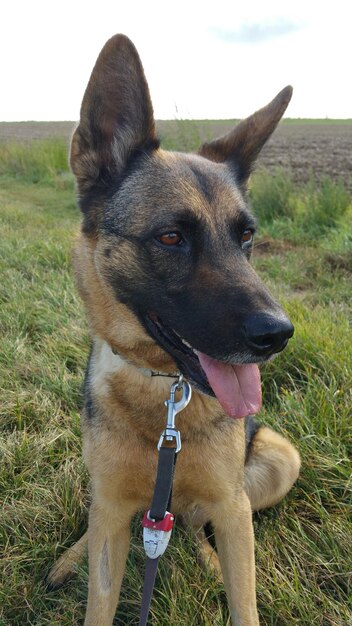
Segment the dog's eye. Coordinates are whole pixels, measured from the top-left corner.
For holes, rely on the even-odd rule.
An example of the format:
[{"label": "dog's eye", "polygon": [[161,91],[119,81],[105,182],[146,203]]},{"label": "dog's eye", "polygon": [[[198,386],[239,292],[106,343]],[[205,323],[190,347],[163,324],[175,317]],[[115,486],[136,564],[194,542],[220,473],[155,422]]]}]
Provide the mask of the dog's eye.
[{"label": "dog's eye", "polygon": [[247,248],[251,246],[253,242],[253,236],[254,234],[252,230],[248,229],[242,233],[241,242],[242,248]]},{"label": "dog's eye", "polygon": [[183,240],[182,235],[178,232],[168,232],[156,237],[156,240],[163,245],[169,247],[176,246],[180,244]]}]

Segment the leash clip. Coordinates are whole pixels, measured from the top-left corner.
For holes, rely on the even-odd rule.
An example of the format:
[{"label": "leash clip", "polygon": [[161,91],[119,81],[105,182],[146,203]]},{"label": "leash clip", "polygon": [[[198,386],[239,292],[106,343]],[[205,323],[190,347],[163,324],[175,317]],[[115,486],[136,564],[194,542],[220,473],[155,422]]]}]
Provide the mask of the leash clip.
[{"label": "leash clip", "polygon": [[[191,399],[192,391],[191,387],[187,381],[183,379],[183,375],[180,375],[179,379],[171,385],[170,394],[170,398],[164,402],[168,409],[167,418],[167,422],[165,430],[161,434],[157,447],[158,451],[163,446],[176,448],[176,454],[181,450],[181,441],[180,432],[175,427],[175,421],[176,415],[186,407]],[[175,394],[178,389],[182,389],[182,396],[179,401],[175,401]]]},{"label": "leash clip", "polygon": [[164,519],[157,521],[150,518],[150,510],[145,513],[142,521],[143,531],[143,539],[144,549],[148,557],[152,559],[156,559],[164,553],[168,545],[172,530],[174,521],[174,515],[166,510]]}]

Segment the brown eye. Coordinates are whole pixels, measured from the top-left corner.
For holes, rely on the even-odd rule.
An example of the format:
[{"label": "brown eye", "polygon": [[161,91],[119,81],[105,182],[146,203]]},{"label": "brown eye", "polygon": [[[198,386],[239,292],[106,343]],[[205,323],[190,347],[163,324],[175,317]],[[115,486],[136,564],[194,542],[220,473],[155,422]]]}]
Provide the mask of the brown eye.
[{"label": "brown eye", "polygon": [[247,229],[242,233],[241,242],[243,248],[247,248],[248,247],[252,244],[253,240],[253,231],[249,229]]},{"label": "brown eye", "polygon": [[169,246],[170,247],[179,245],[182,241],[182,237],[180,233],[176,232],[169,232],[156,237],[157,240],[165,246]]}]

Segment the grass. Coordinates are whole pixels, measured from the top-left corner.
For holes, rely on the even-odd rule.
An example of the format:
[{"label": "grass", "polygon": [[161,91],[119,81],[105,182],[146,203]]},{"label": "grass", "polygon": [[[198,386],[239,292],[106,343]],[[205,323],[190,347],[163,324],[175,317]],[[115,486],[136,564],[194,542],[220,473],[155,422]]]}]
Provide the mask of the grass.
[{"label": "grass", "polygon": [[260,170],[255,174],[251,190],[251,203],[253,211],[262,224],[272,228],[281,225],[281,230],[286,227],[288,235],[292,241],[295,237],[300,239],[304,238],[310,241],[325,236],[330,229],[336,227],[351,208],[351,199],[341,180],[335,181],[326,176],[317,184],[311,173],[309,182],[297,189],[291,173],[278,168],[270,177],[265,170]]},{"label": "grass", "polygon": [[12,177],[24,179],[33,183],[45,183],[51,185],[60,185],[60,178],[64,181],[71,180],[68,170],[68,165],[67,142],[63,139],[49,139],[38,141],[33,141],[29,143],[14,142],[2,143],[0,153],[0,175],[9,175]]},{"label": "grass", "polygon": [[274,239],[283,238],[291,244],[301,245],[305,242],[312,247],[321,245],[324,240],[324,248],[329,248],[335,240],[335,250],[347,252],[352,250],[352,242],[350,224],[352,213],[352,206],[351,197],[344,185],[342,180],[333,180],[326,176],[317,182],[311,173],[308,183],[298,187],[294,182],[292,174],[282,169],[278,169],[270,175],[263,169],[255,174],[251,183],[250,196],[252,209],[259,222],[261,233]]},{"label": "grass", "polygon": [[[82,383],[89,342],[83,309],[74,289],[69,255],[80,218],[74,202],[73,180],[67,172],[65,147],[36,141],[36,147],[5,146],[0,149],[1,190],[0,305],[1,352],[0,357],[1,422],[0,439],[0,497],[2,512],[0,520],[1,571],[0,576],[0,626],[66,626],[82,623],[87,591],[87,568],[84,564],[73,581],[56,593],[47,593],[42,580],[56,557],[81,535],[86,526],[89,497],[88,477],[82,462],[79,416]],[[351,199],[340,182],[327,180],[319,187],[311,181],[308,186],[297,188],[288,174],[279,171],[273,178],[261,172],[252,181],[252,202],[259,216],[259,233],[254,255],[254,266],[289,313],[296,327],[295,337],[287,350],[263,370],[264,404],[260,419],[297,443],[303,459],[301,477],[285,500],[274,508],[255,515],[258,608],[263,626],[346,626],[351,624],[351,480],[350,476],[351,432],[351,302],[352,240]],[[197,565],[191,540],[185,532],[178,528],[160,568],[153,602],[151,622],[154,626],[224,626],[230,624],[223,587]],[[131,550],[115,625],[136,624],[140,600],[143,559],[139,522],[135,521]]]}]

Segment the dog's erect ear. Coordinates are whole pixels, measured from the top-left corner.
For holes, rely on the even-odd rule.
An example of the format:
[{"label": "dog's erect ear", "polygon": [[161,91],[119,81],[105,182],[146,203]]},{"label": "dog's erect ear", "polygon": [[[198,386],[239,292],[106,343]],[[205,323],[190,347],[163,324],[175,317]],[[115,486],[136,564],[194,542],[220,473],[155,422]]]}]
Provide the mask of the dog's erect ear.
[{"label": "dog's erect ear", "polygon": [[199,154],[215,162],[227,162],[234,167],[236,174],[237,181],[241,185],[245,184],[251,172],[254,162],[265,143],[273,132],[286,109],[292,95],[292,86],[287,86],[266,106],[239,123],[230,133],[211,142],[205,144],[199,149]]},{"label": "dog's erect ear", "polygon": [[132,155],[139,150],[144,150],[157,145],[152,105],[142,65],[137,52],[131,41],[125,35],[115,35],[106,43],[97,60],[83,98],[79,124],[73,135],[70,160],[72,169],[77,178],[80,193],[87,190],[93,185],[121,173]]}]

